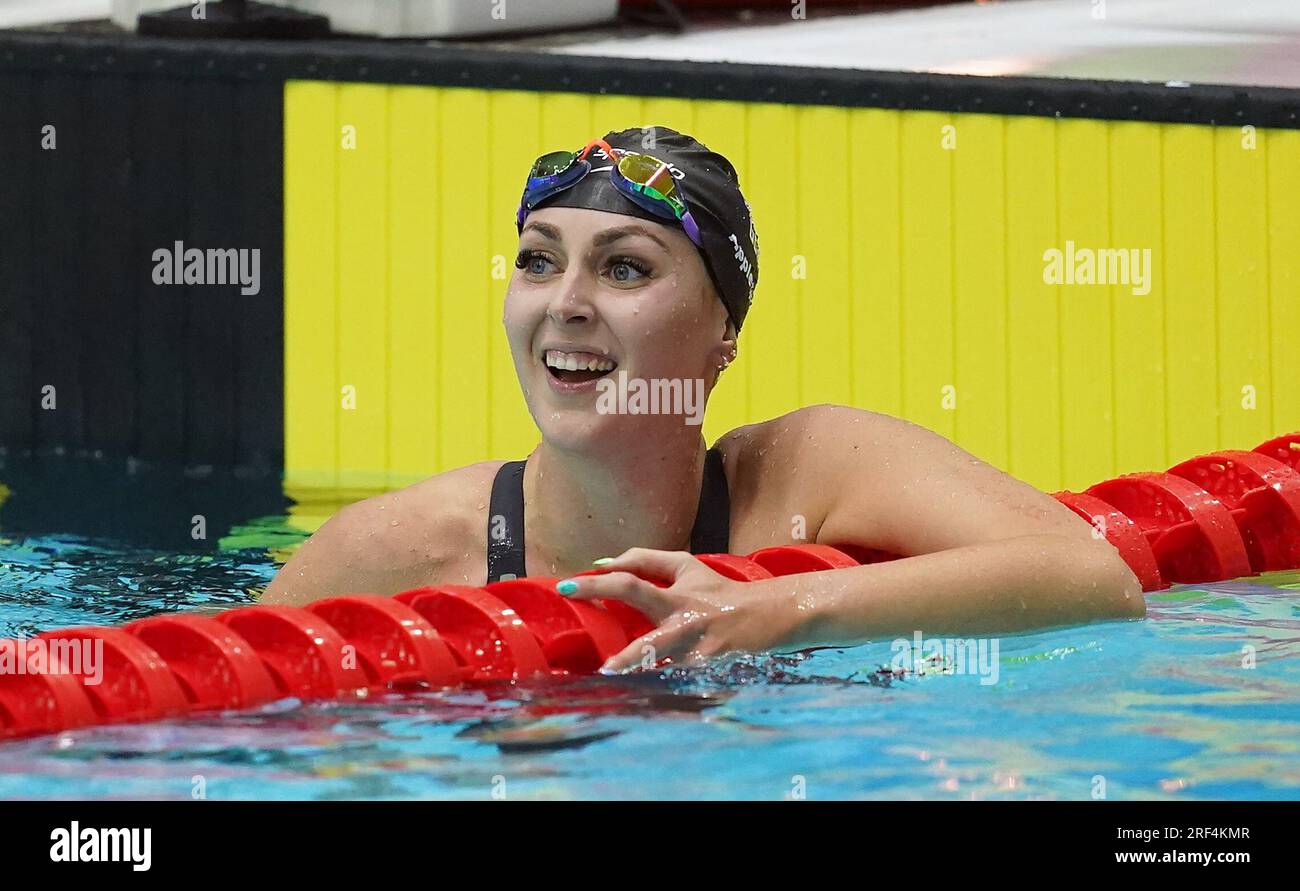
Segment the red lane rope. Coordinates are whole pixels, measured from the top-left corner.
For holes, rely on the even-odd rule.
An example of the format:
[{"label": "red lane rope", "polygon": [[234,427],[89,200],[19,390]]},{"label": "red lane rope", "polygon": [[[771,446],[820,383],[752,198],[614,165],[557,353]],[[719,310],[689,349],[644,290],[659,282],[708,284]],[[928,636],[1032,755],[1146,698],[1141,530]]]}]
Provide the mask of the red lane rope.
[{"label": "red lane rope", "polygon": [[[443,689],[466,683],[501,683],[523,678],[586,675],[655,625],[639,611],[620,601],[573,601],[557,593],[555,578],[523,578],[476,587],[448,585],[419,588],[393,596],[350,595],[315,601],[306,608],[256,605],[234,609],[213,617],[182,613],[156,616],[123,626],[58,629],[29,640],[0,639],[0,739],[44,734],[99,724],[154,720],[191,712],[246,708],[289,696],[305,700],[357,698],[396,689]],[[1059,492],[1053,497],[1087,521],[1120,552],[1147,592],[1179,582],[1200,583],[1300,567],[1300,437],[1299,433],[1271,439],[1251,452],[1225,450],[1190,459],[1163,473],[1130,474],[1093,485],[1085,493]],[[808,544],[764,548],[747,555],[701,554],[698,559],[728,579],[751,581],[897,559],[895,555],[859,546]]]}]

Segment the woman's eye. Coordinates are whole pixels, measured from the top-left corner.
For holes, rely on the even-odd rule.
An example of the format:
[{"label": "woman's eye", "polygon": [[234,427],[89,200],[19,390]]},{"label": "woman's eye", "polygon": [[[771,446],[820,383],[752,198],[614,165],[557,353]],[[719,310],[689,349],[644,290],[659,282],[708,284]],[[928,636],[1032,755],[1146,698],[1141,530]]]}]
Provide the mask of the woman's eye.
[{"label": "woman's eye", "polygon": [[531,274],[538,275],[546,274],[546,264],[551,264],[550,259],[540,252],[535,250],[526,249],[520,251],[515,262],[516,267]]},{"label": "woman's eye", "polygon": [[608,268],[611,278],[618,283],[632,282],[648,276],[649,270],[644,264],[632,258],[626,257],[613,257],[609,263]]}]

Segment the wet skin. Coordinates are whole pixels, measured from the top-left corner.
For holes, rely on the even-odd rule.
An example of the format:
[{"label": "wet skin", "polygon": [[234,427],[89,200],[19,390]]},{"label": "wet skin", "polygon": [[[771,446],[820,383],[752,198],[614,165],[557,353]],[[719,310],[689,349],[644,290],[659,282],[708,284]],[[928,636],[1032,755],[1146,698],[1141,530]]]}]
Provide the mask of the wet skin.
[{"label": "wet skin", "polygon": [[[719,439],[731,497],[730,549],[734,554],[790,543],[850,544],[906,555],[894,562],[751,583],[727,581],[686,553],[696,512],[706,444],[698,427],[673,414],[606,414],[597,411],[596,376],[623,373],[630,379],[702,379],[707,393],[734,371],[718,371],[738,346],[699,255],[682,230],[616,214],[576,208],[543,208],[530,214],[504,302],[503,323],[522,391],[541,438],[524,471],[527,574],[563,577],[589,568],[597,557],[616,556],[607,575],[581,578],[574,598],[624,598],[661,624],[608,662],[610,671],[663,662],[688,663],[735,650],[761,651],[913,634],[987,634],[1144,615],[1140,585],[1115,550],[1085,522],[1047,495],[993,468],[936,434],[901,419],[845,406],[816,405],[733,430]],[[489,493],[499,460],[456,469],[344,508],[303,544],[266,590],[261,602],[298,604],[343,593],[391,594],[424,584],[485,584]],[[575,372],[547,368],[547,350],[558,350],[614,370]],[[646,583],[631,573],[674,579],[667,589]]]}]

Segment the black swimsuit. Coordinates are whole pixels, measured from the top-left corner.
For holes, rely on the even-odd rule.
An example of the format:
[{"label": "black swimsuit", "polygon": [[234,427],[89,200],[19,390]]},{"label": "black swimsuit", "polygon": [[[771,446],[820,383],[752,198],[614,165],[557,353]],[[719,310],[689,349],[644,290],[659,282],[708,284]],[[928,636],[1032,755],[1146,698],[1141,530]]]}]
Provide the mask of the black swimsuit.
[{"label": "black swimsuit", "polygon": [[[520,578],[526,576],[525,563],[523,486],[524,460],[507,462],[500,467],[493,481],[488,520],[487,553],[487,583],[510,578]],[[720,452],[712,448],[706,453],[700,498],[690,543],[690,553],[727,553],[729,544],[730,509],[728,488]]]}]

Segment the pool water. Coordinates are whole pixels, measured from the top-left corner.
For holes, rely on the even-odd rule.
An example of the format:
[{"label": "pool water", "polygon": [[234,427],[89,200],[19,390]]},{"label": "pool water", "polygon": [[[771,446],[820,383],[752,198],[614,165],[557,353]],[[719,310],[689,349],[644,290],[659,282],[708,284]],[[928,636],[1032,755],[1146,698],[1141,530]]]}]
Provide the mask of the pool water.
[{"label": "pool water", "polygon": [[[1300,572],[1149,594],[1149,618],[1003,637],[997,641],[996,674],[955,673],[955,665],[931,658],[926,673],[894,670],[904,649],[891,641],[720,661],[706,669],[393,696],[351,705],[279,702],[257,711],[79,731],[0,744],[0,797],[279,799],[393,798],[914,799],[1300,799]],[[124,622],[154,613],[249,604],[304,533],[293,528],[290,503],[276,494],[277,512],[234,520],[210,543],[159,531],[155,521],[166,507],[146,497],[118,500],[118,516],[89,525],[80,514],[102,502],[85,493],[36,511],[29,500],[0,509],[0,636],[21,636],[56,627]],[[170,515],[189,517],[189,504],[171,506]]]}]

